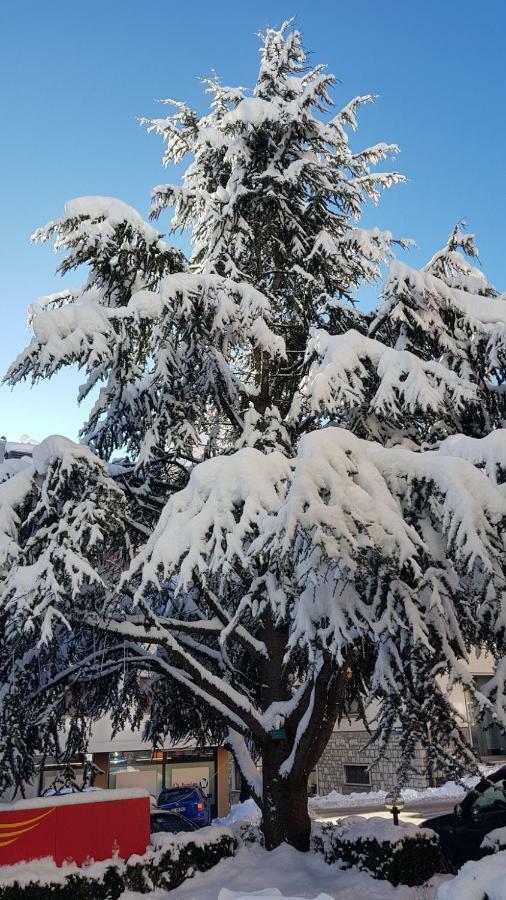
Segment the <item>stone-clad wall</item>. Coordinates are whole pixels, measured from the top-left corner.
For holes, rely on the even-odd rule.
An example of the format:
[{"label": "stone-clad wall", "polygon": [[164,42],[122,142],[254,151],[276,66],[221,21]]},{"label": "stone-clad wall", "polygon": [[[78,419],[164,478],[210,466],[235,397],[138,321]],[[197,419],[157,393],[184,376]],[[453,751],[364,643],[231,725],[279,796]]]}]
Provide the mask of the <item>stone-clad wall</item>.
[{"label": "stone-clad wall", "polygon": [[[349,732],[334,732],[318,764],[318,794],[323,795],[335,790],[341,793],[349,793],[353,791],[382,790],[389,790],[396,785],[396,773],[400,760],[399,736],[393,735],[382,759],[374,764],[370,771],[370,786],[350,786],[345,783],[344,765],[371,765],[377,756],[377,747],[373,746],[364,749],[369,737],[365,731],[351,731]],[[409,786],[418,789],[422,789],[428,786],[428,780],[424,773],[424,760],[423,753],[420,749],[414,762],[415,767],[421,774],[411,776]]]}]

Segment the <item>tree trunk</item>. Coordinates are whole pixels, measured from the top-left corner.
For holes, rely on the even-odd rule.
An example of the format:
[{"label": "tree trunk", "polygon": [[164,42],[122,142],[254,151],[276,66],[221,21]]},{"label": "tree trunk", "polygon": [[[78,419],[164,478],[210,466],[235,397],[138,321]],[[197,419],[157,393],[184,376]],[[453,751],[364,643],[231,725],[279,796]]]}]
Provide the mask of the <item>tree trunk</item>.
[{"label": "tree trunk", "polygon": [[308,811],[307,778],[303,773],[287,778],[279,775],[279,766],[286,753],[281,754],[275,746],[266,749],[263,755],[263,802],[262,825],[266,848],[271,851],[284,842],[303,852],[309,851],[311,824]]}]

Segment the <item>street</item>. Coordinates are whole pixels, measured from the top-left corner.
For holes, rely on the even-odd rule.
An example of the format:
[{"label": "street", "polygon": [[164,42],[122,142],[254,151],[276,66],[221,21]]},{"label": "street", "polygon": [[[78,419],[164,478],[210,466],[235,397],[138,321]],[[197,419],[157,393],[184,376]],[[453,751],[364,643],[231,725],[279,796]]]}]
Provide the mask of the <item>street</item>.
[{"label": "street", "polygon": [[[452,812],[457,800],[446,799],[438,801],[422,801],[406,805],[400,813],[400,820],[416,825],[433,816],[442,815]],[[392,815],[384,806],[356,807],[345,806],[322,810],[315,810],[311,811],[312,818],[322,822],[326,821],[333,822],[343,817],[353,815],[359,815],[367,817],[378,816],[391,819]]]}]

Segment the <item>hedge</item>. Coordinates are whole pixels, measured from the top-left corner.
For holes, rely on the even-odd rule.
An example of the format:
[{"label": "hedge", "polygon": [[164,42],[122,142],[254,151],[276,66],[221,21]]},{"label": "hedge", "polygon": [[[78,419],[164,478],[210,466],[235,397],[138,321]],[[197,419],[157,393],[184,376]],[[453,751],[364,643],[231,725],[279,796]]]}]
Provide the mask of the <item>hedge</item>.
[{"label": "hedge", "polygon": [[419,829],[411,825],[394,826],[380,818],[368,819],[357,816],[352,816],[335,825],[323,825],[313,830],[313,845],[315,850],[323,854],[327,863],[338,863],[345,869],[355,867],[379,879],[387,880],[395,886],[400,885],[415,886],[423,884],[435,874],[452,872],[451,867],[440,847],[437,835],[428,829]]},{"label": "hedge", "polygon": [[230,829],[213,827],[190,833],[157,836],[158,844],[141,856],[132,856],[128,861],[110,860],[79,868],[73,865],[59,868],[51,861],[45,860],[17,864],[0,868],[0,900],[79,900],[117,900],[126,889],[146,894],[155,889],[172,890],[196,873],[207,871],[223,859],[234,856],[238,843]]}]

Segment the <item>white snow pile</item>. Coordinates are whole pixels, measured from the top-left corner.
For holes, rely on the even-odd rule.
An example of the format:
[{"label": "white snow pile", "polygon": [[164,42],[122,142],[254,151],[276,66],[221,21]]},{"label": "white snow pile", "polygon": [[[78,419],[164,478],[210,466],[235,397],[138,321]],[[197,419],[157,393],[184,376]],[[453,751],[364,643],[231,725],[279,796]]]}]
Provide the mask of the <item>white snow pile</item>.
[{"label": "white snow pile", "polygon": [[[318,811],[335,808],[350,808],[376,806],[383,806],[388,792],[383,790],[345,794],[333,790],[326,795],[312,797],[309,801],[309,808]],[[465,795],[468,789],[472,787],[478,782],[478,778],[465,778],[465,786],[449,781],[439,787],[431,787],[420,790],[412,788],[405,788],[400,791],[402,798],[406,804],[426,801],[460,799]]]},{"label": "white snow pile", "polygon": [[502,851],[493,856],[488,856],[478,861],[472,861],[465,864],[454,879],[441,884],[436,895],[436,900],[489,900],[506,900],[506,851]]},{"label": "white snow pile", "polygon": [[486,835],[482,842],[481,847],[483,849],[489,849],[495,852],[506,849],[506,827],[501,827],[493,830]]},{"label": "white snow pile", "polygon": [[[328,896],[332,900],[422,900],[433,900],[434,890],[428,886],[425,894],[420,894],[420,889],[404,886],[394,887],[387,881],[378,881],[368,874],[354,869],[344,870],[337,864],[328,865],[319,853],[301,853],[284,844],[275,850],[267,851],[256,845],[240,848],[235,856],[221,861],[209,871],[196,874],[172,892],[157,891],[149,895],[150,900],[221,900],[225,888],[235,900],[242,897],[258,896],[262,898],[313,900]],[[120,900],[145,900],[146,895],[135,892],[125,892]],[[440,879],[436,875],[432,882],[437,883]]]},{"label": "white snow pile", "polygon": [[261,819],[261,813],[260,809],[252,797],[242,802],[238,803],[232,805],[227,816],[213,819],[214,824],[232,827],[238,823],[259,824]]},{"label": "white snow pile", "polygon": [[[264,900],[278,900],[283,897],[283,900],[305,900],[301,897],[288,897],[275,888],[268,888],[264,890],[249,892],[237,891],[232,891],[227,888],[223,888],[218,895],[218,900],[246,900],[253,897],[260,897]],[[313,900],[334,900],[329,894],[321,893]]]}]

